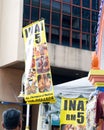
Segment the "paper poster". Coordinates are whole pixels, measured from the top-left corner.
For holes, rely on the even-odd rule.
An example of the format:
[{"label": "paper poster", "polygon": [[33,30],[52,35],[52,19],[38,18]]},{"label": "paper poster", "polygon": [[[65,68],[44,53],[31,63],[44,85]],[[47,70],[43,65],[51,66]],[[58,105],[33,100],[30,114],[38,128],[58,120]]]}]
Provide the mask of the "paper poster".
[{"label": "paper poster", "polygon": [[61,102],[61,106],[60,121],[60,129],[63,130],[73,130],[71,129],[78,130],[86,130],[86,107],[87,99],[85,98],[62,98]]},{"label": "paper poster", "polygon": [[54,102],[55,99],[54,98],[53,87],[51,71],[49,58],[48,54],[48,50],[47,45],[45,31],[45,26],[44,19],[39,20],[23,28],[23,34],[25,46],[25,78],[26,76],[25,85],[25,101],[29,104],[37,104],[43,102]]}]

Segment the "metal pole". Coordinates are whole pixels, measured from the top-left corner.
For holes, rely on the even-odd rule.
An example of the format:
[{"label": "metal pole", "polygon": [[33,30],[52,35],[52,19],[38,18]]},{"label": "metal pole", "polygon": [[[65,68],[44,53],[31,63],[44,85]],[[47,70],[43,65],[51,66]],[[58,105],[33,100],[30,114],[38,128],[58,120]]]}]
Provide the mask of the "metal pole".
[{"label": "metal pole", "polygon": [[25,130],[29,130],[29,118],[30,110],[30,106],[31,105],[27,104],[27,108],[26,121],[26,125]]}]

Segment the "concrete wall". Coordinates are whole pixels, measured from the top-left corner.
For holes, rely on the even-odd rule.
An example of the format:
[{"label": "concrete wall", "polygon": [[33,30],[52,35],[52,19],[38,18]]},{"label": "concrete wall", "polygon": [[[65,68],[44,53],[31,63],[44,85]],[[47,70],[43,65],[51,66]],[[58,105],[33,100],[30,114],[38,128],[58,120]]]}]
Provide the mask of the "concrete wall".
[{"label": "concrete wall", "polygon": [[48,48],[49,52],[50,60],[52,66],[65,68],[70,69],[77,70],[88,71],[90,70],[91,62],[91,58],[92,52],[90,51],[79,49],[68,47],[51,44],[48,44]]},{"label": "concrete wall", "polygon": [[[0,1],[0,17],[2,14],[2,1]],[[0,32],[0,45],[1,43],[1,30]],[[0,31],[1,29],[1,19],[0,21]]]},{"label": "concrete wall", "polygon": [[21,45],[22,46],[24,46],[20,43],[22,39],[22,25],[23,9],[23,0],[1,0],[0,3],[0,66],[6,65],[12,63],[12,62],[16,62],[20,59],[19,54],[23,53],[19,50]]},{"label": "concrete wall", "polygon": [[19,70],[6,68],[4,69],[0,69],[0,99],[1,101],[16,102],[20,102],[18,98],[19,93],[20,95],[21,85],[21,80],[23,72],[22,70]]}]

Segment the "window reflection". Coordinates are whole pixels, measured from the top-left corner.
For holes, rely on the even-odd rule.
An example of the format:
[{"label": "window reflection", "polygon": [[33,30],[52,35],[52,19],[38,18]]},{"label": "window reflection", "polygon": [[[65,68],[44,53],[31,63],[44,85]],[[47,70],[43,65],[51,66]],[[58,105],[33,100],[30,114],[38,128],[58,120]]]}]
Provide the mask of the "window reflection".
[{"label": "window reflection", "polygon": [[72,9],[72,15],[75,16],[80,16],[80,8],[78,7],[73,6]]},{"label": "window reflection", "polygon": [[92,0],[92,9],[97,10],[99,9],[99,0]]},{"label": "window reflection", "polygon": [[23,23],[23,27],[28,25],[29,23],[29,21],[24,20]]},{"label": "window reflection", "polygon": [[24,0],[24,4],[30,4],[30,0]]},{"label": "window reflection", "polygon": [[72,28],[78,30],[80,30],[80,19],[78,18],[72,18]]},{"label": "window reflection", "polygon": [[39,18],[39,9],[37,8],[32,8],[32,12],[31,17],[32,15],[31,19],[34,20],[38,20]]},{"label": "window reflection", "polygon": [[96,22],[92,22],[92,33],[96,33],[97,31],[97,23]]},{"label": "window reflection", "polygon": [[95,51],[96,47],[95,46],[96,36],[92,36],[92,51]]},{"label": "window reflection", "polygon": [[62,27],[65,27],[70,28],[70,16],[64,15],[62,17]]},{"label": "window reflection", "polygon": [[82,0],[82,6],[85,7],[90,8],[90,0]]},{"label": "window reflection", "polygon": [[72,32],[72,47],[79,48],[80,48],[80,33],[78,32]]},{"label": "window reflection", "polygon": [[58,12],[60,12],[60,3],[58,2],[53,1],[52,4],[52,10]]},{"label": "window reflection", "polygon": [[28,6],[24,6],[24,12],[23,16],[24,18],[29,19],[30,15],[30,7]]},{"label": "window reflection", "polygon": [[50,22],[50,12],[47,10],[43,10],[42,8],[41,13],[41,17],[45,19],[45,23],[49,24]]},{"label": "window reflection", "polygon": [[60,26],[60,14],[58,13],[54,13],[53,11],[52,16],[52,25]]},{"label": "window reflection", "polygon": [[80,0],[72,0],[72,3],[76,5],[80,5]]},{"label": "window reflection", "polygon": [[98,12],[96,12],[92,11],[92,20],[97,21],[98,21]]},{"label": "window reflection", "polygon": [[85,9],[82,9],[82,18],[89,19],[90,19],[90,11]]},{"label": "window reflection", "polygon": [[49,26],[46,25],[45,27],[46,33],[46,38],[48,42],[49,40]]},{"label": "window reflection", "polygon": [[70,14],[70,5],[64,4],[63,4],[62,8],[62,12],[68,14]]},{"label": "window reflection", "polygon": [[64,30],[63,28],[62,33],[62,45],[69,46],[70,35],[70,31],[68,30]]},{"label": "window reflection", "polygon": [[49,9],[50,7],[50,0],[42,0],[41,3],[42,1],[41,6],[42,8]]},{"label": "window reflection", "polygon": [[90,38],[91,37],[87,34],[82,34],[82,49],[84,49],[89,50]]},{"label": "window reflection", "polygon": [[84,20],[82,20],[82,31],[85,32],[90,32],[90,21]]},{"label": "window reflection", "polygon": [[39,6],[40,2],[40,0],[32,0],[32,5],[37,6]]},{"label": "window reflection", "polygon": [[63,2],[68,2],[68,3],[72,0],[63,0]]},{"label": "window reflection", "polygon": [[51,42],[57,44],[59,44],[59,34],[60,36],[59,32],[59,28],[52,28],[52,29]]}]

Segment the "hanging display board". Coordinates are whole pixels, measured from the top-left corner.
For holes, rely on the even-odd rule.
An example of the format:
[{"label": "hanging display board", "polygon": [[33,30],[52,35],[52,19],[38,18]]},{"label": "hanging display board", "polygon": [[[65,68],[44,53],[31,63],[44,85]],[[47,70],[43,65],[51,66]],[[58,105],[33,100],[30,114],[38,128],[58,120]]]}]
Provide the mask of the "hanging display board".
[{"label": "hanging display board", "polygon": [[30,104],[38,104],[44,102],[53,102],[55,101],[54,97],[54,93],[52,79],[50,64],[49,58],[47,45],[45,31],[45,26],[44,19],[39,20],[23,28],[23,34],[25,46],[25,94],[24,98],[27,103]]},{"label": "hanging display board", "polygon": [[75,129],[78,130],[76,129],[81,130],[79,129],[84,130],[86,129],[86,109],[87,99],[85,98],[62,98],[61,102],[61,106],[60,121],[60,129],[63,130]]}]

